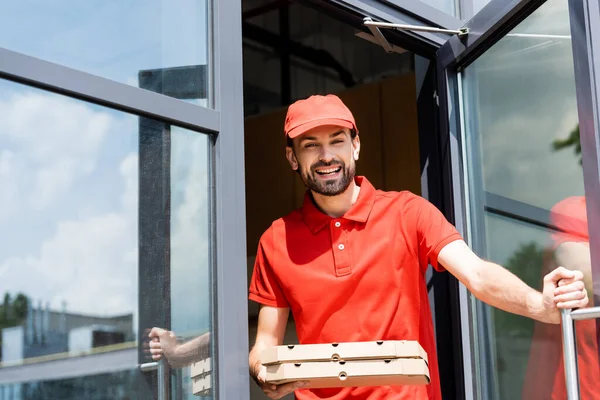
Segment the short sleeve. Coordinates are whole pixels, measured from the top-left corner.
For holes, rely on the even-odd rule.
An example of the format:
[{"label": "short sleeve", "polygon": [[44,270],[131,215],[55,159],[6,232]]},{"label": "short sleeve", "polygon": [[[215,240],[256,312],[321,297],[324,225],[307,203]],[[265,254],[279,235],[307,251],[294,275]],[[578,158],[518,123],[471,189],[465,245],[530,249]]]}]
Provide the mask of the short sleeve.
[{"label": "short sleeve", "polygon": [[290,307],[282,290],[272,265],[274,241],[272,227],[263,234],[260,240],[249,289],[249,299],[258,303],[269,306],[283,308]]},{"label": "short sleeve", "polygon": [[438,264],[438,255],[443,248],[450,243],[458,240],[462,240],[462,237],[455,227],[449,223],[443,214],[435,206],[425,199],[415,195],[416,209],[416,225],[419,247],[419,255],[420,259],[424,265],[431,264],[437,271],[444,271],[444,268]]},{"label": "short sleeve", "polygon": [[589,242],[589,238],[587,218],[587,213],[585,197],[581,196],[573,196],[565,199],[556,204],[550,211],[550,223],[558,230],[553,230],[551,235],[552,239],[553,248],[557,247],[561,244],[567,242]]}]

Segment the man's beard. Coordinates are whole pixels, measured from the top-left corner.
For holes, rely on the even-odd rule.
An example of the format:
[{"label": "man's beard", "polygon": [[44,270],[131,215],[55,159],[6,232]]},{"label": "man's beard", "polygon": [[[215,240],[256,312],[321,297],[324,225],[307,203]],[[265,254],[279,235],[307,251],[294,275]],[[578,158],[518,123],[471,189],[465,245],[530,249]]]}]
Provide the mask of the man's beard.
[{"label": "man's beard", "polygon": [[[346,166],[342,161],[334,161],[327,163],[320,161],[311,166],[310,172],[301,174],[303,180],[306,186],[312,191],[321,195],[328,196],[336,196],[344,192],[349,186],[354,179],[355,175],[355,166],[353,162],[350,166]],[[341,166],[341,176],[337,178],[326,180],[318,179],[317,177],[316,168],[323,167],[336,167]]]}]

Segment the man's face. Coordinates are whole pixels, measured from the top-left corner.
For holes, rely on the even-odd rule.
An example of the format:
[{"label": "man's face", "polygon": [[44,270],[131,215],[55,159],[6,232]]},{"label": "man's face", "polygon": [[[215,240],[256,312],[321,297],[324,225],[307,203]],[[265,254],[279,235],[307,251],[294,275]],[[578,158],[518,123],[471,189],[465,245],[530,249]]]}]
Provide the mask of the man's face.
[{"label": "man's face", "polygon": [[360,147],[358,136],[351,140],[350,129],[333,126],[322,126],[309,131],[293,140],[293,148],[288,147],[285,152],[293,169],[299,172],[303,181],[310,190],[325,196],[335,196],[344,192],[353,180],[355,176],[355,162],[358,158]]}]

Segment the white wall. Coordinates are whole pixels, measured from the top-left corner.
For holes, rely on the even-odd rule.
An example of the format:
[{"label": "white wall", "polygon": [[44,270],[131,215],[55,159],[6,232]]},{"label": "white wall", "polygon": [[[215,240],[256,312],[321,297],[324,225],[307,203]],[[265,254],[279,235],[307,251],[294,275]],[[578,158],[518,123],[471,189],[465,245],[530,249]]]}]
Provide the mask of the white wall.
[{"label": "white wall", "polygon": [[2,330],[2,363],[11,362],[19,362],[23,360],[24,344],[24,330],[22,326],[15,326],[17,327],[6,328]]}]

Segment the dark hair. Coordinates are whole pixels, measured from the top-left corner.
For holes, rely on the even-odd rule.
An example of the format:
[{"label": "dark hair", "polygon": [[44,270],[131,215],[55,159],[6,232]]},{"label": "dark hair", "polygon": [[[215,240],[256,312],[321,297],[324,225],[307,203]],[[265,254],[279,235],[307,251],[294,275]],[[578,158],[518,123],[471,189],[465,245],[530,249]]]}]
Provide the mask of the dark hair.
[{"label": "dark hair", "polygon": [[[286,145],[287,147],[291,147],[293,150],[293,139],[292,139],[288,136],[286,136]],[[356,137],[358,133],[356,129],[351,129],[350,131],[352,141]]]}]

